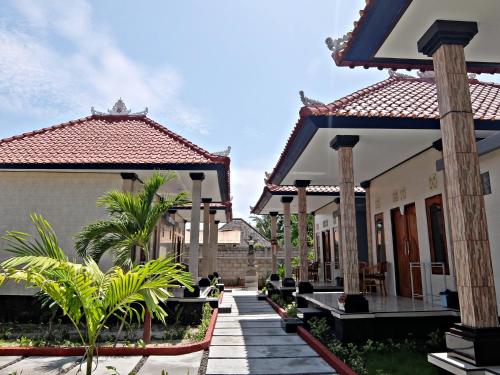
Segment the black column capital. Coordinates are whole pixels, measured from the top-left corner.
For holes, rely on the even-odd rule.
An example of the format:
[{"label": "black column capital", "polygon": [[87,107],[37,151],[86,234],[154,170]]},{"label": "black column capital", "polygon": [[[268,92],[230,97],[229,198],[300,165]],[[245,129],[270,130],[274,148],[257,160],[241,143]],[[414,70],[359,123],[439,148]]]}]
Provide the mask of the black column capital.
[{"label": "black column capital", "polygon": [[359,141],[359,136],[357,135],[337,135],[337,136],[333,138],[330,142],[330,147],[334,149],[335,150],[337,150],[342,147],[346,147],[353,148]]},{"label": "black column capital", "polygon": [[288,196],[285,196],[281,197],[281,202],[284,203],[291,203],[293,199],[293,197]]},{"label": "black column capital", "polygon": [[269,215],[273,217],[276,217],[278,214],[278,212],[274,211],[270,212],[269,211]]},{"label": "black column capital", "polygon": [[334,203],[339,204],[340,202],[340,197],[336,198],[333,200]]},{"label": "black column capital", "polygon": [[432,148],[433,148],[437,151],[438,151],[442,152],[443,148],[443,144],[442,139],[438,139],[432,143]]},{"label": "black column capital", "polygon": [[294,185],[294,186],[298,188],[299,187],[306,187],[310,185],[311,181],[309,180],[295,180]]},{"label": "black column capital", "polygon": [[136,173],[125,173],[125,172],[120,174],[123,180],[132,180],[134,181],[138,179],[138,177]]},{"label": "black column capital", "polygon": [[202,203],[210,203],[212,202],[212,198],[203,198],[201,199]]},{"label": "black column capital", "polygon": [[438,48],[445,44],[466,46],[478,32],[477,22],[444,20],[436,20],[418,41],[417,44],[418,51],[430,57],[435,53]]},{"label": "black column capital", "polygon": [[202,180],[200,181],[204,180],[205,176],[204,173],[200,172],[202,173],[190,173],[189,175],[192,180]]},{"label": "black column capital", "polygon": [[214,224],[218,225],[220,222],[221,221],[218,220],[214,221]]},{"label": "black column capital", "polygon": [[360,184],[360,187],[364,189],[366,189],[370,187],[371,182],[368,180],[364,181],[363,180]]},{"label": "black column capital", "polygon": [[208,214],[215,215],[217,211],[214,209],[210,209],[209,212],[210,213]]}]

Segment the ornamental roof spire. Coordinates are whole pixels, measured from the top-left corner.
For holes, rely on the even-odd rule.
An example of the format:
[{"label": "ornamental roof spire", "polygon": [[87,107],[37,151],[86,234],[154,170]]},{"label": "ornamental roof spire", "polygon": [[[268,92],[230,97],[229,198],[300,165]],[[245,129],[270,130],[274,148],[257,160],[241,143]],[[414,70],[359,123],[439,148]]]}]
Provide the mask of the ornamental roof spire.
[{"label": "ornamental roof spire", "polygon": [[92,105],[91,110],[91,114],[94,115],[105,115],[126,116],[143,116],[147,115],[148,111],[148,110],[147,106],[144,111],[139,112],[131,113],[131,109],[128,109],[125,104],[121,97],[119,98],[113,106],[112,109],[107,109],[107,113],[95,110],[95,109]]}]

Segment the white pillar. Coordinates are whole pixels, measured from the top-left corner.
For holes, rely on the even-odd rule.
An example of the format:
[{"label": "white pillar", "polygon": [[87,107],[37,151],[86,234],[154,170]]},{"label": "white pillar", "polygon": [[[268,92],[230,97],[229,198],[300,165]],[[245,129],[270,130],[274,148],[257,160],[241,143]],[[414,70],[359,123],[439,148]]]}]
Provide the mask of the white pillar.
[{"label": "white pillar", "polygon": [[198,277],[199,236],[200,225],[201,187],[204,177],[204,173],[189,173],[192,180],[192,197],[191,220],[190,240],[189,255],[189,269],[194,282],[197,283]]},{"label": "white pillar", "polygon": [[203,206],[203,242],[201,258],[202,258],[201,263],[201,268],[200,273],[202,277],[207,277],[209,273],[209,264],[210,242],[210,204],[212,200],[211,198],[202,198]]},{"label": "white pillar", "polygon": [[295,186],[297,187],[298,199],[298,217],[299,251],[299,258],[300,262],[299,273],[299,280],[305,282],[309,282],[308,267],[308,262],[307,257],[308,253],[307,238],[307,200],[306,189],[310,182],[309,180],[295,180]]},{"label": "white pillar", "polygon": [[283,216],[284,238],[285,265],[285,277],[292,277],[292,255],[291,232],[290,205],[290,204],[294,197],[282,197],[281,201],[283,204]]},{"label": "white pillar", "polygon": [[219,272],[218,267],[218,227],[219,221],[215,219],[215,215],[216,211],[214,210],[210,212],[211,221],[210,222],[210,263],[209,261],[210,266],[209,273],[212,274],[215,272]]}]

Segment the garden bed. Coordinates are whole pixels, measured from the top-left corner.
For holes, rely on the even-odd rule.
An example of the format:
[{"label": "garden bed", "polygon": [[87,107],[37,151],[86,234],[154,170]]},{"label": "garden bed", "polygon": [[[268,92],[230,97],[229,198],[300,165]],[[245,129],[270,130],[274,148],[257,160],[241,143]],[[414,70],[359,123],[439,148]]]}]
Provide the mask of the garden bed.
[{"label": "garden bed", "polygon": [[[115,340],[110,329],[103,333],[97,352],[101,355],[133,356],[138,355],[179,355],[208,349],[211,341],[218,313],[218,308],[211,310],[207,303],[200,325],[194,327],[178,325],[163,327],[163,337],[159,337],[158,325],[153,325],[153,339],[151,343],[146,345],[141,339],[133,340],[127,339],[119,341],[113,346]],[[17,356],[80,356],[85,354],[85,348],[78,342],[73,339],[71,327],[67,325],[60,325],[54,328],[58,337],[51,341],[27,336],[37,325],[14,324],[10,325],[2,324],[0,334],[4,339],[0,339],[0,356],[12,355]],[[133,328],[133,334],[130,330],[123,333],[125,337],[131,338],[143,333],[141,329]],[[18,335],[17,339],[10,338],[10,329]],[[22,330],[20,335],[19,330],[24,328],[25,336]]]},{"label": "garden bed", "polygon": [[[410,338],[401,342],[396,342],[389,340],[382,342],[377,342],[369,340],[363,345],[345,344],[335,339],[332,333],[332,329],[325,318],[320,319],[314,318],[310,321],[310,331],[303,327],[297,327],[297,334],[303,339],[340,374],[345,375],[438,375],[438,370],[428,362],[426,353],[441,350],[444,344],[442,332],[435,332],[431,334],[426,342],[418,342]],[[288,317],[287,311],[294,311],[294,306],[276,296],[273,300],[267,297],[268,302],[281,317]]]}]

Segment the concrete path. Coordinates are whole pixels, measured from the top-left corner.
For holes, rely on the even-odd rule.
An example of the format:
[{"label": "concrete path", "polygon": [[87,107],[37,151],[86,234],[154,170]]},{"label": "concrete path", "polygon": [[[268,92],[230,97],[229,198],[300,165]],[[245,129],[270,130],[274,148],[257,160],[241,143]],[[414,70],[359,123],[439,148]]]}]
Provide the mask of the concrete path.
[{"label": "concrete path", "polygon": [[[85,364],[82,365],[81,370],[79,365],[80,357],[28,357],[24,358],[16,357],[0,357],[0,375],[6,375],[14,373],[18,375],[58,375],[61,373],[70,375],[85,374]],[[196,375],[200,366],[203,351],[183,355],[175,356],[152,356],[148,357],[138,373],[142,375],[161,375],[163,369],[170,375]],[[142,358],[141,356],[116,357],[100,356],[98,365],[92,375],[109,375],[113,372],[105,367],[109,366],[113,366],[120,375],[127,375],[132,371]]]},{"label": "concrete path", "polygon": [[231,314],[219,314],[210,348],[206,375],[239,374],[249,375],[254,374],[336,374],[335,370],[328,365],[324,360],[297,335],[285,333],[280,324],[281,319],[266,301],[257,301],[256,292],[250,292],[233,290],[232,294],[224,292],[224,304],[232,304]]}]

